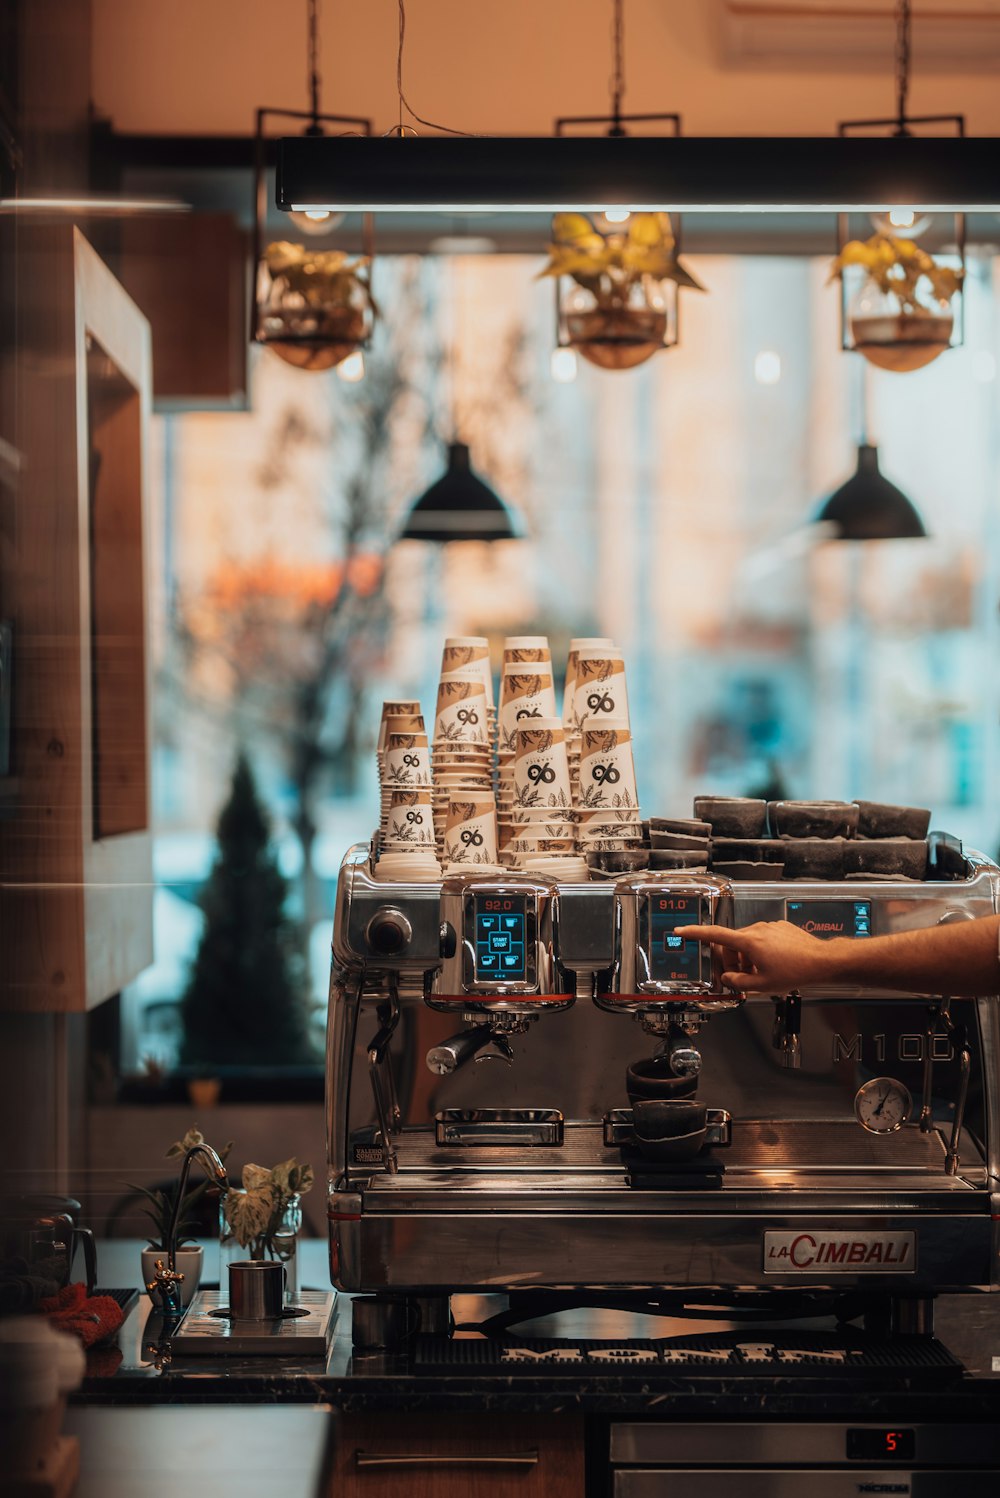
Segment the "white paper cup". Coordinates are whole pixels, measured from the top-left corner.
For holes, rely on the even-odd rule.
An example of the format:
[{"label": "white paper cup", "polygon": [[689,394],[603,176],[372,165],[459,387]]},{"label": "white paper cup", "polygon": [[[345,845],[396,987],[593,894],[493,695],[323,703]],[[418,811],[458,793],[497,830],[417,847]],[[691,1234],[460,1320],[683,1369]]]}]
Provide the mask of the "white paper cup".
[{"label": "white paper cup", "polygon": [[577,661],[573,705],[573,719],[578,728],[602,726],[619,721],[628,722],[629,710],[623,658],[618,651],[595,651],[581,653]]},{"label": "white paper cup", "polygon": [[434,736],[435,751],[448,745],[475,744],[489,745],[489,731],[485,688],[480,681],[459,681],[441,682],[439,686]]},{"label": "white paper cup", "polygon": [[382,772],[383,785],[385,789],[427,787],[431,786],[431,771],[426,734],[392,734],[387,741]]},{"label": "white paper cup", "polygon": [[444,860],[449,865],[496,864],[498,851],[498,840],[496,810],[491,798],[467,799],[452,798],[449,803],[444,840]]},{"label": "white paper cup", "polygon": [[569,772],[561,723],[555,718],[523,721],[515,730],[516,755],[514,769],[514,787],[517,803],[523,807],[547,807],[570,806],[571,798]]},{"label": "white paper cup", "polygon": [[580,810],[638,808],[638,802],[630,735],[626,725],[620,724],[614,727],[584,730],[579,788]]},{"label": "white paper cup", "polygon": [[388,808],[386,831],[382,846],[395,850],[434,845],[433,809],[430,792],[426,790],[393,791]]},{"label": "white paper cup", "polygon": [[551,672],[512,671],[504,674],[501,686],[501,698],[499,718],[499,746],[502,754],[512,756],[516,749],[515,731],[519,725],[538,719],[556,719],[555,700]]}]

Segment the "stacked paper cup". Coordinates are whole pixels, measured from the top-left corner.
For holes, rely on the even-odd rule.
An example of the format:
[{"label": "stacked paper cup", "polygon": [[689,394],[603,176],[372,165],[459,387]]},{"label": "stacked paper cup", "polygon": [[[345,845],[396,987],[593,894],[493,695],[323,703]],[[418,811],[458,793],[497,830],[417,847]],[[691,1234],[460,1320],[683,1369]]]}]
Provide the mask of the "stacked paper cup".
[{"label": "stacked paper cup", "polygon": [[[389,799],[394,788],[386,779],[386,752],[391,734],[424,734],[424,742],[427,743],[427,731],[424,727],[424,716],[421,712],[421,704],[411,698],[405,700],[393,700],[382,704],[382,720],[379,725],[379,741],[376,746],[376,761],[379,766],[379,796],[380,800],[379,831],[385,832],[386,817],[389,812]],[[400,790],[420,782],[415,779],[410,779],[403,785],[394,786]],[[413,765],[405,765],[412,770]]]},{"label": "stacked paper cup", "polygon": [[438,851],[443,854],[452,798],[468,803],[493,799],[493,746],[491,741],[486,686],[480,673],[452,672],[443,674],[439,685],[432,757],[434,826]]},{"label": "stacked paper cup", "polygon": [[394,791],[391,795],[386,828],[381,840],[381,852],[375,868],[375,879],[416,882],[433,882],[442,876],[435,846],[432,795],[430,787]]},{"label": "stacked paper cup", "polygon": [[629,725],[627,720],[605,722],[599,726],[593,718],[583,724],[579,807],[580,825],[580,846],[583,854],[617,852],[642,846],[642,832]]},{"label": "stacked paper cup", "polygon": [[503,675],[501,680],[498,731],[497,801],[499,848],[502,861],[505,847],[512,840],[516,799],[514,776],[518,728],[539,719],[553,719],[556,715],[555,698],[548,642],[544,637],[513,637],[505,642]]},{"label": "stacked paper cup", "polygon": [[495,750],[497,716],[493,693],[493,680],[489,657],[489,641],[484,637],[448,637],[445,641],[442,654],[441,680],[464,679],[482,680],[486,694],[488,735],[492,746]]},{"label": "stacked paper cup", "polygon": [[574,804],[578,796],[579,775],[581,751],[581,726],[576,717],[575,691],[580,655],[588,656],[595,651],[599,656],[616,650],[613,641],[605,637],[581,637],[571,639],[569,648],[563,696],[562,720],[566,738],[567,756]]},{"label": "stacked paper cup", "polygon": [[524,719],[515,731],[514,787],[515,801],[512,810],[512,836],[506,845],[507,860],[517,868],[545,873],[558,880],[587,879],[589,875],[588,867],[576,848],[576,814],[572,809],[569,773],[562,721],[555,716]]},{"label": "stacked paper cup", "polygon": [[447,820],[444,837],[443,863],[445,873],[457,873],[471,869],[478,873],[501,872],[498,859],[496,806],[492,791],[475,798],[470,794],[467,798],[460,795],[449,797]]}]

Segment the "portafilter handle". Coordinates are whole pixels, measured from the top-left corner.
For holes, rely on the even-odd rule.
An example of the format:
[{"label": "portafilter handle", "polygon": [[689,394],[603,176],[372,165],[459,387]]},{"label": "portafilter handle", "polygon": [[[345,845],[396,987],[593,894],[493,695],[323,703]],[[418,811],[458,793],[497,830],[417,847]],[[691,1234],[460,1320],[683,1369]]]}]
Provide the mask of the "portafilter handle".
[{"label": "portafilter handle", "polygon": [[451,1075],[476,1055],[492,1039],[489,1023],[483,1023],[460,1032],[428,1050],[425,1059],[428,1069],[439,1076]]}]

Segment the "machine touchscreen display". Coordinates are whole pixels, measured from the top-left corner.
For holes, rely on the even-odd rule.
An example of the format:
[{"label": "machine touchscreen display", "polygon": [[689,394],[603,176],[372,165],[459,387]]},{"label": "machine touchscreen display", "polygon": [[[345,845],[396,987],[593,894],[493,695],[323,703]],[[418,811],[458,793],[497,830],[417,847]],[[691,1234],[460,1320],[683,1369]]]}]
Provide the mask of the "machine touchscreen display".
[{"label": "machine touchscreen display", "polygon": [[490,895],[481,894],[475,896],[475,944],[477,981],[526,982],[526,896]]},{"label": "machine touchscreen display", "polygon": [[702,948],[698,942],[684,940],[683,926],[698,924],[704,919],[699,896],[673,893],[651,894],[648,899],[649,919],[649,977],[656,982],[699,983],[702,979]]},{"label": "machine touchscreen display", "polygon": [[821,938],[827,939],[835,937],[864,938],[871,935],[871,902],[866,900],[809,900],[785,902],[788,921]]}]

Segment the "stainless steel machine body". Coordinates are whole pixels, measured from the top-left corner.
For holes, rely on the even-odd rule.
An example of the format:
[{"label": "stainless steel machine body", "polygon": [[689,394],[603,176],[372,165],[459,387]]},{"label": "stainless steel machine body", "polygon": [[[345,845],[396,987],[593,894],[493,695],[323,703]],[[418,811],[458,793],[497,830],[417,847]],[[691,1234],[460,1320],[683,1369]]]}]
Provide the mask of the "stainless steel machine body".
[{"label": "stainless steel machine body", "polygon": [[[891,1299],[920,1325],[920,1306],[939,1291],[994,1290],[1000,1282],[1000,1038],[997,995],[948,1002],[946,996],[818,990],[741,1003],[719,987],[710,959],[696,974],[669,965],[677,931],[693,913],[739,925],[788,918],[815,930],[840,928],[858,940],[996,912],[1000,871],[981,855],[968,854],[956,879],[733,883],[666,875],[547,888],[543,880],[404,885],[375,881],[368,847],[357,846],[344,859],[337,894],[328,1037],[329,1214],[332,1280],[344,1290],[439,1295],[456,1291],[727,1289],[737,1294],[825,1289]],[[651,1190],[632,1185],[620,1145],[629,1135],[624,1066],[659,1045],[676,1048],[679,1072],[701,1062],[700,1097],[708,1106],[714,1176],[677,1178]],[[535,898],[545,973],[519,973],[521,1003],[484,980],[469,946],[484,936],[475,923],[492,888],[502,899]],[[677,921],[650,934],[648,896],[688,900]],[[555,1012],[533,1011],[531,997],[546,992],[557,1000]],[[653,942],[661,977],[648,969]],[[449,1016],[431,1007],[447,994]]]}]

